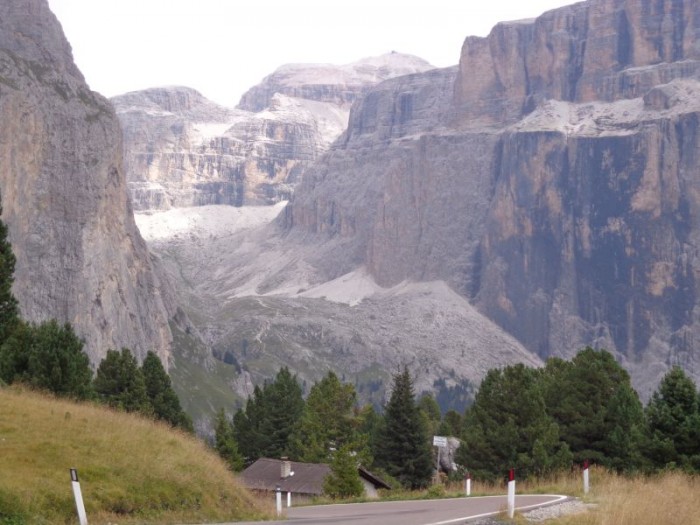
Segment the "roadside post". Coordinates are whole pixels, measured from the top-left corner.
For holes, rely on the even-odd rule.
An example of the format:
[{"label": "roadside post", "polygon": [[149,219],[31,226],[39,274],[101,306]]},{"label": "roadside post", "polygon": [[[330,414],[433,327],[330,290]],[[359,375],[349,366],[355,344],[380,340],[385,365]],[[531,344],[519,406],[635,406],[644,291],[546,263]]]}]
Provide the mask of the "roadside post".
[{"label": "roadside post", "polygon": [[584,494],[588,494],[589,490],[589,461],[585,459],[584,463],[583,474],[583,486]]},{"label": "roadside post", "polygon": [[507,497],[508,511],[508,515],[511,520],[514,516],[515,504],[515,483],[514,470],[512,467],[509,472],[508,491]]},{"label": "roadside post", "polygon": [[276,485],[276,511],[278,517],[282,514],[282,502],[281,489],[280,485]]},{"label": "roadside post", "polygon": [[88,525],[86,513],[83,500],[80,486],[78,478],[77,470],[71,467],[70,472],[72,484],[72,488],[76,505],[80,525]]},{"label": "roadside post", "polygon": [[287,506],[289,509],[292,505],[292,503],[291,490],[287,492]]},{"label": "roadside post", "polygon": [[465,475],[465,492],[466,496],[470,496],[471,494],[471,475],[469,471],[467,471]]}]

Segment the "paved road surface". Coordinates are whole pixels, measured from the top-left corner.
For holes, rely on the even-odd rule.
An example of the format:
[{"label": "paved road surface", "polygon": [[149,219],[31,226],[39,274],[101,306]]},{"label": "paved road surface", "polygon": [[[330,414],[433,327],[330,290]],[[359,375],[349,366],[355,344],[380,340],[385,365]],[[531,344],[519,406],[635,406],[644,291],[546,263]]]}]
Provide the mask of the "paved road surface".
[{"label": "paved road surface", "polygon": [[[263,522],[268,524],[311,525],[457,525],[472,519],[498,513],[505,510],[507,506],[506,496],[493,496],[452,499],[387,502],[314,506],[285,509],[287,519],[283,521]],[[565,500],[566,496],[548,495],[517,495],[516,500],[516,509],[521,510],[543,506]]]}]

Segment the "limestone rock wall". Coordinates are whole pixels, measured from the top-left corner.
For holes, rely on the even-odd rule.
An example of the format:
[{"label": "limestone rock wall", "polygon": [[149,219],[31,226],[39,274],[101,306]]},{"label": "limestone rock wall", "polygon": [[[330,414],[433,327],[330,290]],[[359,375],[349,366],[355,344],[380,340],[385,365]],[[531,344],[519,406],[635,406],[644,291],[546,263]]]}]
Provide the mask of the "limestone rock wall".
[{"label": "limestone rock wall", "polygon": [[370,87],[384,79],[432,68],[420,58],[394,53],[343,66],[304,64],[283,66],[244,95],[238,109],[225,108],[210,101],[194,90],[183,87],[155,88],[114,97],[112,101],[124,129],[127,178],[136,210],[153,210],[223,203],[232,206],[269,204],[288,199],[302,172],[324,152],[346,128],[350,104]]},{"label": "limestone rock wall", "polygon": [[605,101],[640,97],[655,85],[667,83],[675,78],[692,77],[700,73],[700,5],[693,0],[590,0],[547,12],[534,20],[498,23],[487,38],[470,37],[465,40],[460,58],[460,72],[455,88],[455,108],[461,125],[500,124],[511,121],[532,110],[543,100],[552,99],[576,102]]},{"label": "limestone rock wall", "polygon": [[587,343],[609,349],[628,367],[640,392],[647,395],[670,365],[680,364],[695,378],[700,380],[700,354],[695,348],[700,329],[696,288],[699,163],[697,123],[700,116],[700,71],[698,67],[700,4],[686,1],[592,0],[546,13],[536,20],[498,24],[486,39],[466,39],[459,69],[419,74],[381,83],[353,107],[347,134],[306,174],[282,220],[291,233],[321,245],[315,266],[326,275],[340,275],[353,265],[365,264],[379,284],[389,286],[408,280],[442,279],[474,302],[480,310],[539,356],[570,356]]},{"label": "limestone rock wall", "polygon": [[51,318],[71,322],[86,343],[86,350],[95,364],[110,348],[129,347],[141,358],[150,349],[167,361],[171,336],[167,320],[177,312],[135,225],[127,193],[122,161],[121,134],[114,111],[107,100],[89,90],[72,60],[70,47],[45,0],[8,0],[0,4],[0,188],[3,208],[2,218],[8,226],[17,262],[13,289],[25,318],[36,322]]},{"label": "limestone rock wall", "polygon": [[238,108],[255,112],[262,111],[270,105],[275,94],[282,94],[287,96],[325,102],[347,109],[371,87],[387,79],[429,70],[434,68],[424,60],[414,56],[393,52],[379,56],[367,58],[348,64],[340,66],[329,64],[288,64],[279,68],[245,93],[241,98]]},{"label": "limestone rock wall", "polygon": [[345,125],[346,115],[322,104],[277,97],[268,111],[253,113],[222,107],[208,100],[192,89],[181,87],[147,89],[112,98],[124,130],[125,162],[131,194],[136,211],[219,204],[239,206],[245,204],[269,204],[288,198],[291,184],[305,166],[315,159],[341,131]]}]

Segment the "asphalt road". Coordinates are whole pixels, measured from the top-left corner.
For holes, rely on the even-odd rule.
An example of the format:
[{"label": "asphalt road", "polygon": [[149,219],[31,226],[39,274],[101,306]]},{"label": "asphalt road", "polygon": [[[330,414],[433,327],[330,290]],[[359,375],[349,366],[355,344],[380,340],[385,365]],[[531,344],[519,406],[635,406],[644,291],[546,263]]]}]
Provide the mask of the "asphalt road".
[{"label": "asphalt road", "polygon": [[[269,524],[308,525],[330,524],[335,525],[447,525],[464,523],[469,520],[496,514],[505,510],[507,506],[506,496],[493,496],[452,499],[387,502],[314,506],[284,509],[287,519],[283,521],[263,522]],[[520,511],[543,506],[565,500],[566,496],[550,495],[517,495],[516,500],[516,510]]]}]

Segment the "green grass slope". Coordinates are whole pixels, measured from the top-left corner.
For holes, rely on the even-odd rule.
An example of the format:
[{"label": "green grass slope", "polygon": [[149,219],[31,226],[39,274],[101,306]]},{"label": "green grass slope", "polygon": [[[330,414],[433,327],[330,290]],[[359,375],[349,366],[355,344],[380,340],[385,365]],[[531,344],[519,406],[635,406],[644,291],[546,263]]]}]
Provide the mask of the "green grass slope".
[{"label": "green grass slope", "polygon": [[15,388],[1,388],[0,396],[0,525],[75,523],[77,519],[71,486],[69,468],[74,467],[78,470],[89,523],[190,523],[264,519],[270,516],[270,508],[253,497],[243,488],[215,453],[194,437],[175,431],[164,425],[123,413],[88,404],[78,404]]}]

